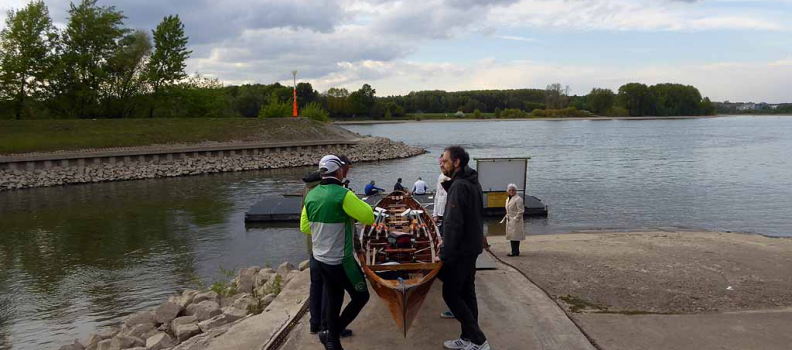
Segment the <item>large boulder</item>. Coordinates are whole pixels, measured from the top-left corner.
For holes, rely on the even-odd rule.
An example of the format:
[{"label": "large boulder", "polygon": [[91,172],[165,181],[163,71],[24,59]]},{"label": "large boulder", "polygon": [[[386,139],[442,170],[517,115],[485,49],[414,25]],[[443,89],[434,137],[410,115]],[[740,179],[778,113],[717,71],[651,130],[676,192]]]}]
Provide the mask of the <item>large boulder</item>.
[{"label": "large boulder", "polygon": [[85,348],[76,338],[72,344],[65,345],[60,347],[59,350],[84,350]]},{"label": "large boulder", "polygon": [[95,350],[112,350],[111,343],[112,343],[112,339],[107,339],[101,341],[96,345]]},{"label": "large boulder", "polygon": [[231,306],[235,308],[243,310],[248,311],[254,308],[258,307],[259,301],[249,295],[245,295],[235,300]]},{"label": "large boulder", "polygon": [[188,289],[183,292],[180,300],[179,303],[183,308],[185,308],[194,302],[194,300],[195,296],[200,293],[199,292],[194,290]]},{"label": "large boulder", "polygon": [[261,303],[262,307],[265,307],[272,303],[275,299],[276,296],[273,294],[268,294],[263,297],[262,296]]},{"label": "large boulder", "polygon": [[195,295],[193,299],[192,304],[196,304],[200,303],[204,301],[212,301],[218,303],[220,302],[220,298],[218,294],[216,292],[212,291],[207,291],[209,292],[198,293]]},{"label": "large boulder", "polygon": [[198,320],[196,316],[192,315],[188,316],[185,316],[179,317],[173,320],[171,324],[172,328],[178,325],[199,323],[198,322]]},{"label": "large boulder", "polygon": [[141,324],[133,326],[134,327],[129,327],[125,325],[120,334],[121,335],[134,337],[146,339],[145,335],[152,331],[157,329],[156,324],[152,323],[147,323],[145,324]]},{"label": "large boulder", "polygon": [[270,280],[275,274],[275,272],[270,269],[263,269],[257,273],[255,280],[255,288],[259,288],[260,287]]},{"label": "large boulder", "polygon": [[182,324],[174,326],[174,334],[176,335],[179,342],[183,342],[192,337],[196,335],[201,333],[201,330],[198,325],[199,324],[191,323],[189,324]]},{"label": "large boulder", "polygon": [[110,339],[117,335],[120,331],[120,329],[113,327],[109,328],[106,328],[98,331],[98,332],[90,334],[86,343],[86,347],[96,346],[101,341]]},{"label": "large boulder", "polygon": [[202,332],[206,333],[213,329],[227,324],[238,320],[245,317],[248,313],[244,310],[237,309],[232,307],[228,307],[223,310],[223,314],[216,316],[208,320],[203,321],[197,324]]},{"label": "large boulder", "polygon": [[113,338],[111,342],[111,348],[115,350],[116,349],[126,349],[134,347],[144,346],[147,344],[141,339],[136,337],[124,336],[120,335]]},{"label": "large boulder", "polygon": [[146,340],[145,345],[148,350],[159,350],[174,347],[176,343],[173,338],[167,334],[160,332],[150,337]]},{"label": "large boulder", "polygon": [[125,320],[124,323],[127,327],[132,327],[139,324],[156,323],[156,320],[153,312],[149,311],[143,311],[134,314]]},{"label": "large boulder", "polygon": [[278,267],[277,271],[277,275],[281,277],[283,279],[285,279],[289,273],[293,270],[294,270],[294,266],[290,263],[288,262],[284,262]]},{"label": "large boulder", "polygon": [[299,271],[303,271],[309,268],[310,266],[310,260],[306,260],[299,263],[298,268]]},{"label": "large boulder", "polygon": [[250,293],[252,292],[256,282],[256,277],[261,268],[257,266],[253,266],[245,269],[242,269],[239,276],[237,280],[237,291],[243,293]]},{"label": "large boulder", "polygon": [[222,312],[218,303],[214,301],[210,301],[206,300],[196,304],[192,304],[188,306],[186,314],[189,316],[191,315],[195,316],[199,321],[203,321],[218,315]]},{"label": "large boulder", "polygon": [[166,302],[161,305],[154,311],[156,323],[168,323],[174,319],[185,309],[179,304],[171,302]]}]

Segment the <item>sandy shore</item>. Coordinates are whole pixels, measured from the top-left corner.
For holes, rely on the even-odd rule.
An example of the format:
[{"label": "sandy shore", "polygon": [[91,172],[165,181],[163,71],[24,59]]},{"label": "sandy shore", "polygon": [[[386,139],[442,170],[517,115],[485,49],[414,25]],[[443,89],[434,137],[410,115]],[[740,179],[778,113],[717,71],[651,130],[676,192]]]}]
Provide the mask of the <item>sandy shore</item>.
[{"label": "sandy shore", "polygon": [[763,237],[759,235],[713,232],[657,232],[616,232],[531,236],[521,244],[521,256],[512,258],[505,257],[509,248],[503,237],[489,237],[493,252],[526,273],[531,280],[554,296],[563,299],[578,312],[608,312],[628,314],[655,313],[695,313],[787,308],[792,306],[792,239]]}]

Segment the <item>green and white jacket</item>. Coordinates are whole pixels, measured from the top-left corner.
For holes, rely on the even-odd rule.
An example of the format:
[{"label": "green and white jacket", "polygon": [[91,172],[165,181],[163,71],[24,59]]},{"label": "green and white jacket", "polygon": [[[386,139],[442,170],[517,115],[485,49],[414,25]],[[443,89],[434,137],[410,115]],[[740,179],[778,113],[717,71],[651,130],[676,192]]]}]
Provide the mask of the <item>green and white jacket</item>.
[{"label": "green and white jacket", "polygon": [[300,228],[302,232],[312,236],[312,250],[314,258],[318,261],[330,265],[337,265],[344,264],[346,269],[348,263],[356,264],[354,260],[353,244],[354,236],[354,220],[369,225],[375,222],[372,207],[360,199],[352,192],[342,186],[340,181],[334,178],[324,178],[320,185],[310,191],[306,197],[301,216]]}]

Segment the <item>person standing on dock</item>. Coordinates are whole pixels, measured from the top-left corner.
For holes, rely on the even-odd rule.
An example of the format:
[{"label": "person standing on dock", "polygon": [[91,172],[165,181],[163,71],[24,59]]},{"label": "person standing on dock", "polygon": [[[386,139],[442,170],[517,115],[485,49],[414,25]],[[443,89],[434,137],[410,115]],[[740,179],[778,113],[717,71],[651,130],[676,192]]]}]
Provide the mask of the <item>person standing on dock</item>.
[{"label": "person standing on dock", "polygon": [[[334,155],[327,155],[320,160],[319,166],[322,179],[319,185],[308,193],[301,215],[300,228],[302,232],[312,235],[312,253],[324,284],[324,289],[327,300],[326,314],[327,330],[319,332],[319,337],[326,350],[343,350],[340,341],[341,332],[354,320],[366,304],[370,297],[362,270],[353,256],[354,229],[354,219],[370,226],[374,221],[372,208],[353,193],[342,186],[342,180],[346,177],[348,169],[340,158]],[[342,313],[345,291],[349,294],[350,301]]]},{"label": "person standing on dock", "polygon": [[428,189],[427,183],[423,181],[421,177],[418,177],[418,180],[415,182],[412,190],[413,194],[419,195],[423,195],[427,193]]},{"label": "person standing on dock", "polygon": [[511,252],[506,255],[510,257],[520,255],[520,241],[525,240],[524,224],[523,215],[525,211],[525,207],[523,203],[523,199],[517,194],[517,186],[514,184],[508,184],[507,189],[508,197],[505,204],[506,214],[504,218],[501,222],[506,221],[506,239],[510,241],[511,247]]},{"label": "person standing on dock", "polygon": [[478,323],[478,310],[475,286],[476,260],[483,250],[483,195],[477,172],[468,166],[469,155],[461,146],[450,146],[444,150],[441,167],[443,174],[452,179],[441,184],[447,193],[442,230],[443,241],[439,256],[444,263],[438,276],[443,282],[442,294],[443,298],[450,310],[461,325],[461,333],[458,339],[446,341],[444,345],[447,349],[489,350],[490,346]]}]

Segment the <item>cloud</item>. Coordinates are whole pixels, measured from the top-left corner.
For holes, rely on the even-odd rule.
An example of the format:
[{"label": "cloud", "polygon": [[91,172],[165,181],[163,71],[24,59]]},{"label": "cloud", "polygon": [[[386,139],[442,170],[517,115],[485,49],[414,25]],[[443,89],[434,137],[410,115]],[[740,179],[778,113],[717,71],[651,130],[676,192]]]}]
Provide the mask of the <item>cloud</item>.
[{"label": "cloud", "polygon": [[500,36],[495,36],[498,38],[508,40],[526,42],[534,42],[538,41],[536,39],[518,36],[502,35]]}]

